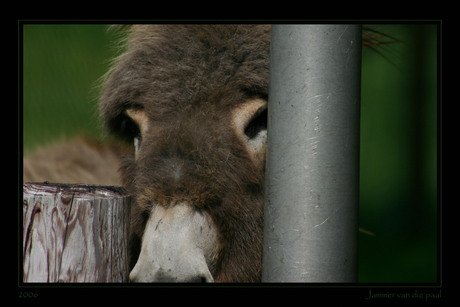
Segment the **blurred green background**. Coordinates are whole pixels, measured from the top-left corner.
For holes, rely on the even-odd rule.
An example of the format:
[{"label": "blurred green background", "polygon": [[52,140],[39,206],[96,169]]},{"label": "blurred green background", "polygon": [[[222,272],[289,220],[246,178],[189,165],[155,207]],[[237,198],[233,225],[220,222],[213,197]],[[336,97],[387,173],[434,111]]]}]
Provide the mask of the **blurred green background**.
[{"label": "blurred green background", "polygon": [[[360,178],[360,226],[372,232],[375,236],[359,234],[359,282],[437,282],[437,50],[437,25],[412,25],[375,25],[369,26],[396,38],[402,42],[376,47],[377,51],[369,49],[363,49]],[[23,148],[25,154],[40,146],[82,133],[93,134],[99,137],[103,135],[97,116],[98,79],[107,71],[111,59],[116,53],[116,34],[107,30],[107,25],[35,25],[25,24],[23,28],[23,110]]]},{"label": "blurred green background", "polygon": [[114,56],[115,44],[112,31],[107,31],[108,26],[104,25],[23,25],[23,133],[24,153],[26,154],[38,146],[78,134],[83,133],[93,133],[100,136],[102,132],[97,113],[97,106],[99,78],[108,70],[110,59]]}]

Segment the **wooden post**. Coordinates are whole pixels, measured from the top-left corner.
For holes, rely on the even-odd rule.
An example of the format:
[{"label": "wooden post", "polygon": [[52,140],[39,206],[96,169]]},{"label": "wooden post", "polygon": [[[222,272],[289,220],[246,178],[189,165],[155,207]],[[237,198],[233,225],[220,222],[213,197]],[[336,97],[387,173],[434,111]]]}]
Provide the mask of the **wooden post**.
[{"label": "wooden post", "polygon": [[130,198],[122,188],[90,185],[51,184],[25,183],[23,187],[23,282],[127,282],[129,272],[127,251],[130,211]]}]

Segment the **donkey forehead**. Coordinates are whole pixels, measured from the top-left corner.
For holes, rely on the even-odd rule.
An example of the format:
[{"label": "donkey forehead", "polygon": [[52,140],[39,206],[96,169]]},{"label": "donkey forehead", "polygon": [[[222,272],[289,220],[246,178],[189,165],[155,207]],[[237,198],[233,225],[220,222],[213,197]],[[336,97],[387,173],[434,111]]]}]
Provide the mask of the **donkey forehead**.
[{"label": "donkey forehead", "polygon": [[[107,104],[115,105],[117,110],[123,109],[130,104],[153,105],[157,110],[155,115],[172,108],[181,108],[193,102],[207,102],[216,103],[228,101],[222,97],[235,95],[236,90],[250,91],[266,95],[268,90],[269,52],[269,36],[266,27],[217,27],[218,28],[201,26],[188,27],[170,26],[168,27],[135,27],[128,40],[127,52],[115,60],[115,65],[109,73],[102,99],[102,107],[105,112],[113,112],[103,108]],[[245,44],[251,44],[255,48],[240,48]],[[245,32],[236,30],[246,28]],[[217,93],[215,89],[224,90]]]}]

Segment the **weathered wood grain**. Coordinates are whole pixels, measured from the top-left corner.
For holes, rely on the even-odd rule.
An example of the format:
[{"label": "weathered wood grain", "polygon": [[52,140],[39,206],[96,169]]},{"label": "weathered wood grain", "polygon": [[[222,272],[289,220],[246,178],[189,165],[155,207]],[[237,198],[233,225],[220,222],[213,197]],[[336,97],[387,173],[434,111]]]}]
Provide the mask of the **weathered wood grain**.
[{"label": "weathered wood grain", "polygon": [[122,188],[88,185],[42,184],[31,183],[24,183],[23,188],[23,282],[126,282],[128,278],[128,258],[127,251],[129,224],[130,198]]}]

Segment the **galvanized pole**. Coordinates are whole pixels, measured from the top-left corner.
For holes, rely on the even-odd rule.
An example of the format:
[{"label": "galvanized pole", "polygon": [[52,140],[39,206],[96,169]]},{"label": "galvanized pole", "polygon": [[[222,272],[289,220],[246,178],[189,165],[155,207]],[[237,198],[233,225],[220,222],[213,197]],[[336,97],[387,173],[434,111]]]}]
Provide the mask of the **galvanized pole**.
[{"label": "galvanized pole", "polygon": [[361,27],[357,25],[276,25],[272,28],[270,80],[268,115],[268,149],[267,154],[265,217],[262,282],[356,282],[358,266],[357,257],[358,217],[359,153],[360,89],[361,54]]}]

